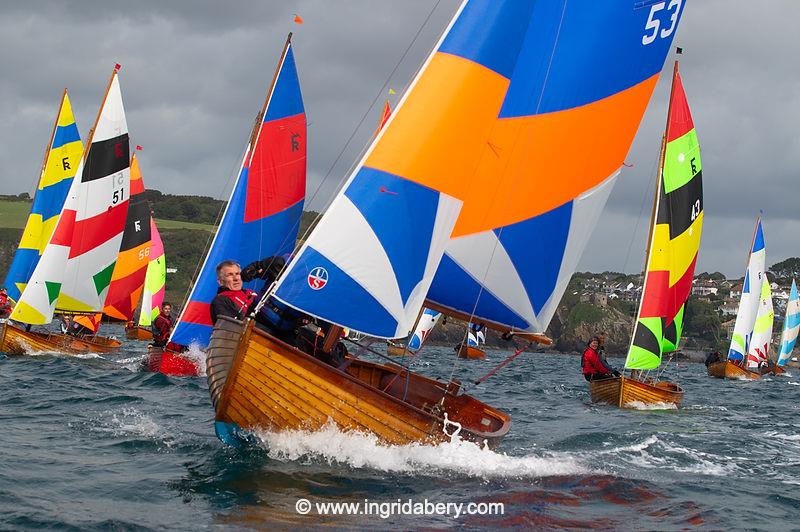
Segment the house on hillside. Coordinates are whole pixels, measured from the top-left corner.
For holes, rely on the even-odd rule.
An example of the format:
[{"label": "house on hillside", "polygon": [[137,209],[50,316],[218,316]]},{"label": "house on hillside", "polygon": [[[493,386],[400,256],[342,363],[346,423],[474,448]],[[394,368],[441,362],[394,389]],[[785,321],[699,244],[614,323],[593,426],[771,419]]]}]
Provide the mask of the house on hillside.
[{"label": "house on hillside", "polygon": [[741,282],[737,282],[731,286],[730,293],[730,297],[739,300],[741,297],[743,287],[743,283]]},{"label": "house on hillside", "polygon": [[716,284],[713,280],[701,280],[694,279],[691,292],[692,295],[699,296],[707,297],[711,295],[717,295],[719,289]]},{"label": "house on hillside", "polygon": [[726,298],[723,302],[719,309],[720,314],[724,317],[727,316],[734,316],[738,313],[739,300],[732,298]]}]

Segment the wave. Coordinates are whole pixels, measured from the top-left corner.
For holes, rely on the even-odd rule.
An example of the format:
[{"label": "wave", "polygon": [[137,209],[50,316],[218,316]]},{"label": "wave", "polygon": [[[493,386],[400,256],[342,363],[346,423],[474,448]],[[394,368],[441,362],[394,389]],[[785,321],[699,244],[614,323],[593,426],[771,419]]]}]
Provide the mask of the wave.
[{"label": "wave", "polygon": [[591,471],[572,456],[562,453],[550,453],[546,455],[509,456],[461,439],[457,436],[450,441],[434,445],[412,444],[396,446],[383,444],[374,435],[355,432],[343,432],[330,422],[318,431],[287,431],[277,432],[261,431],[256,433],[264,445],[270,457],[283,461],[296,461],[306,459],[345,464],[355,468],[366,468],[389,472],[432,475],[443,472],[450,472],[471,477],[485,478],[532,478],[586,473]]}]

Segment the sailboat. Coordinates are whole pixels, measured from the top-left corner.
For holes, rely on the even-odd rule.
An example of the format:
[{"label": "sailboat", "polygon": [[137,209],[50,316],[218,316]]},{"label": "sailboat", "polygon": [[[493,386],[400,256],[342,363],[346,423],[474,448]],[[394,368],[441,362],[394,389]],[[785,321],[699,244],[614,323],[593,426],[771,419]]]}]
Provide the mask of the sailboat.
[{"label": "sailboat", "polygon": [[166,274],[166,267],[164,246],[151,212],[150,221],[151,244],[148,264],[144,281],[141,304],[140,317],[136,326],[126,325],[126,338],[149,341],[153,339],[153,334],[149,328],[155,318],[159,315],[165,294]]},{"label": "sailboat", "polygon": [[387,345],[387,354],[394,356],[414,355],[421,350],[430,333],[443,315],[439,312],[425,307],[412,334],[406,345],[394,344]]},{"label": "sailboat", "polygon": [[762,374],[769,373],[768,367],[770,347],[772,336],[774,320],[774,309],[772,300],[771,289],[768,277],[765,272],[761,287],[758,310],[756,316],[753,329],[753,334],[747,354],[747,369],[751,371],[757,371]]},{"label": "sailboat", "polygon": [[461,343],[455,347],[458,358],[475,359],[485,359],[486,355],[484,350],[480,347],[485,343],[485,332],[481,326],[471,322],[467,324],[466,341]]},{"label": "sailboat", "polygon": [[[218,289],[216,265],[224,259],[237,260],[243,267],[254,261],[291,252],[296,242],[305,195],[306,169],[306,120],[291,40],[289,34],[263,107],[250,136],[238,177],[218,228],[197,279],[169,340],[168,348],[150,348],[148,366],[151,370],[176,375],[197,375],[199,370],[194,360],[175,349],[175,345],[207,347],[211,333],[210,305]],[[263,281],[257,280],[244,286],[257,292],[263,287]]]},{"label": "sailboat", "polygon": [[[325,355],[337,348],[341,326],[383,339],[406,338],[423,306],[464,316],[525,341],[541,340],[622,165],[661,70],[680,16],[681,4],[632,7],[626,3],[465,1],[386,123],[271,290],[272,297],[308,315],[332,324],[319,352]],[[332,421],[339,429],[370,433],[385,444],[440,443],[457,430],[462,438],[496,446],[510,429],[510,416],[463,392],[459,381],[440,382],[393,364],[385,365],[350,357],[337,367],[284,343],[254,326],[252,318],[240,321],[224,317],[217,320],[208,353],[207,372],[219,439],[236,446],[240,433],[255,430],[317,430]],[[355,254],[351,241],[360,242]]]},{"label": "sailboat", "polygon": [[[130,158],[128,132],[117,73],[115,66],[94,126],[55,228],[10,317],[12,321],[32,325],[43,325],[51,322],[56,312],[70,314],[94,314],[102,311],[121,244],[128,208],[130,184],[129,173]],[[7,323],[2,334],[3,350],[9,353],[20,354],[30,351],[51,351],[72,354],[90,351],[107,353],[122,345],[118,340],[97,336],[75,338],[69,335],[31,332]]]},{"label": "sailboat", "polygon": [[751,380],[760,378],[760,372],[752,371],[745,367],[745,358],[749,350],[759,307],[761,288],[766,275],[766,261],[764,235],[760,217],[757,217],[756,224],[750,249],[747,269],[745,275],[730,348],[726,359],[709,365],[707,371],[709,376],[721,378]]},{"label": "sailboat", "polygon": [[791,357],[792,351],[796,343],[800,326],[800,298],[794,278],[791,286],[790,295],[787,304],[785,317],[781,340],[780,349],[777,362],[777,366],[781,369],[786,366]]},{"label": "sailboat", "polygon": [[678,384],[650,377],[648,372],[660,368],[664,354],[676,351],[682,334],[685,305],[690,293],[697,260],[704,217],[702,185],[702,167],[698,140],[676,60],[674,66],[666,128],[662,144],[657,176],[642,294],[625,366],[631,373],[617,377],[589,382],[592,402],[608,403],[622,408],[641,404],[660,404],[680,406],[684,392]]}]

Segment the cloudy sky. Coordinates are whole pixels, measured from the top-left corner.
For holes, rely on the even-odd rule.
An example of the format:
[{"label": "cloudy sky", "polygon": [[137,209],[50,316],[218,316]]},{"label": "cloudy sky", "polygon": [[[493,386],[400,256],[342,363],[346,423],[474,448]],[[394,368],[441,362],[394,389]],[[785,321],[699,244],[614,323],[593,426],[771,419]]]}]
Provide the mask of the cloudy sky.
[{"label": "cloudy sky", "polygon": [[[140,0],[136,2],[38,0],[0,3],[0,158],[0,194],[32,192],[63,86],[68,87],[82,137],[86,138],[114,63],[123,64],[120,78],[132,142],[145,147],[139,156],[146,185],[168,193],[227,196],[254,118],[262,104],[288,30],[295,32],[294,45],[309,123],[309,196],[311,208],[323,208],[372,134],[389,86],[398,91],[394,104],[456,9],[458,0],[327,0],[191,1]],[[719,271],[736,278],[743,274],[755,217],[763,209],[769,264],[800,254],[800,210],[796,204],[800,169],[800,40],[797,36],[800,2],[793,0],[689,0],[674,44],[684,47],[681,70],[702,147],[706,218],[698,271]],[[641,271],[656,163],[665,118],[669,76],[663,76],[626,162],[633,166],[622,173],[580,266],[581,270]],[[302,26],[291,23],[295,12],[306,20]]]}]

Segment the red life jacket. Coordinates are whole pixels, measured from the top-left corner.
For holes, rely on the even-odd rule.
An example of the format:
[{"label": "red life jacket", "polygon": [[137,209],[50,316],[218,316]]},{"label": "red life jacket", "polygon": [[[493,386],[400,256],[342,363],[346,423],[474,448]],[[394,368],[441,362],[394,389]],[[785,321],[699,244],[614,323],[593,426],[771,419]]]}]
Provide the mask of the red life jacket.
[{"label": "red life jacket", "polygon": [[228,290],[220,292],[216,295],[219,295],[226,297],[235,303],[240,317],[244,317],[246,310],[256,297],[257,293],[248,289],[243,289],[236,291]]},{"label": "red life jacket", "polygon": [[609,372],[601,360],[598,352],[590,347],[587,347],[583,353],[581,360],[582,372],[584,375],[591,374],[589,375],[598,374],[608,374]]}]

